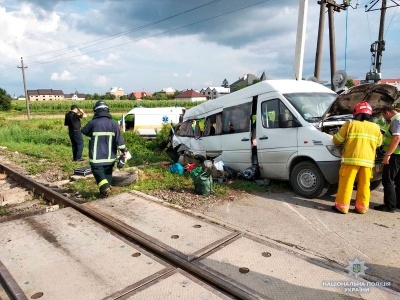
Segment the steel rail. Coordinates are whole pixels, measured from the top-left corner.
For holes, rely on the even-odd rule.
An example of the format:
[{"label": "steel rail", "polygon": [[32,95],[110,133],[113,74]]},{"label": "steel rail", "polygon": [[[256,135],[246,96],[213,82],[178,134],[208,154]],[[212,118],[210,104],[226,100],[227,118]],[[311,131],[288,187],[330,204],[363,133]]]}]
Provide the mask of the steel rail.
[{"label": "steel rail", "polygon": [[0,262],[0,283],[4,289],[4,290],[10,299],[21,300],[28,300],[28,299],[21,288],[15,280],[1,261]]},{"label": "steel rail", "polygon": [[70,207],[89,217],[97,222],[110,228],[127,237],[132,239],[141,245],[155,253],[162,258],[174,264],[178,267],[196,276],[230,294],[240,299],[249,300],[254,300],[259,298],[249,293],[203,269],[181,258],[161,247],[153,243],[141,236],[133,232],[128,228],[111,220],[97,212],[91,209],[79,204],[68,198],[19,173],[0,163],[0,170],[7,173],[16,180],[22,183],[27,187],[31,188],[38,195],[54,204],[56,203],[65,207]]}]

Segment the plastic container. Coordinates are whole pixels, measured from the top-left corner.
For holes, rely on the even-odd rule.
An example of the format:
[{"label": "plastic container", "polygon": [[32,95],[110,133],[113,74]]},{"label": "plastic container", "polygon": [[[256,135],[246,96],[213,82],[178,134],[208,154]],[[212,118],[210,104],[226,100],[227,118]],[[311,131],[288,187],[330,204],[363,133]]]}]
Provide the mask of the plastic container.
[{"label": "plastic container", "polygon": [[206,160],[203,162],[205,167],[207,168],[211,168],[212,166],[213,165],[211,160]]}]

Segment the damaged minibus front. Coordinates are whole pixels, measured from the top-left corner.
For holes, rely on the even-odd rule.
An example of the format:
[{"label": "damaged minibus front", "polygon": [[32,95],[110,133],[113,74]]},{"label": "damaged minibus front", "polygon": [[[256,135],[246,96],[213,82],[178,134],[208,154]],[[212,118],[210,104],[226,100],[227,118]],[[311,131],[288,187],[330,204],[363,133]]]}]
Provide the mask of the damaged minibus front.
[{"label": "damaged minibus front", "polygon": [[[339,96],[329,89],[315,82],[290,80],[266,80],[222,97],[205,102],[186,111],[179,129],[173,132],[172,145],[176,157],[188,151],[191,155],[209,159],[220,158],[225,165],[240,172],[254,165],[258,166],[261,177],[276,180],[288,180],[296,194],[309,198],[321,197],[330,186],[338,182],[338,172],[340,165],[341,148],[334,145],[332,141],[333,128],[337,129],[345,122],[332,114],[326,114],[329,108],[339,112],[334,103]],[[383,97],[388,100],[381,103],[393,103],[393,94]],[[373,180],[379,183],[380,175],[375,172]],[[348,90],[338,98],[343,99],[352,92]],[[356,103],[347,106],[346,114],[353,109]],[[323,117],[333,118],[322,123]]]}]

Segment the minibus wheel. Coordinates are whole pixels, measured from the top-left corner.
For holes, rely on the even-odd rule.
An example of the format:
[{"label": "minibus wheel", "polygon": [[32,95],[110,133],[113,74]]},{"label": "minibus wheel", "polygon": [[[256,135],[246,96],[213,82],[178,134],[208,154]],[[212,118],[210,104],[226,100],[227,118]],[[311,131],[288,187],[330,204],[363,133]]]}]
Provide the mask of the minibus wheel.
[{"label": "minibus wheel", "polygon": [[[381,179],[379,180],[378,180],[370,182],[370,189],[371,191],[377,189],[380,185],[382,181]],[[357,183],[356,181],[353,187],[353,190],[357,190]]]},{"label": "minibus wheel", "polygon": [[378,180],[370,182],[370,190],[374,190],[379,187],[382,181],[381,179],[379,180]]},{"label": "minibus wheel", "polygon": [[295,193],[301,196],[308,198],[317,198],[322,196],[328,191],[329,185],[326,181],[322,173],[316,164],[312,162],[308,161],[304,161],[297,164],[293,169],[290,175],[290,183]]}]

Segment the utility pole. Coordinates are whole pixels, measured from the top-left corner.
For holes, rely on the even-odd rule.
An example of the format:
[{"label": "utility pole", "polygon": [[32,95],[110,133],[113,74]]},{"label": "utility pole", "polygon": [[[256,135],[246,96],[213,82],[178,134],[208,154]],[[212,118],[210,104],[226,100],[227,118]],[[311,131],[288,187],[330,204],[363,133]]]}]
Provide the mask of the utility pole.
[{"label": "utility pole", "polygon": [[334,19],[334,14],[333,16],[334,11],[334,7],[333,5],[329,3],[328,6],[328,14],[329,28],[330,54],[330,69],[331,77],[330,75],[331,83],[331,89],[336,92],[336,89],[333,83],[333,76],[336,71],[336,49],[335,40]]},{"label": "utility pole", "polygon": [[328,9],[329,32],[330,52],[331,89],[335,92],[336,88],[333,83],[333,77],[336,71],[336,49],[335,40],[334,17],[334,11],[339,12],[342,10],[346,10],[349,5],[351,7],[350,0],[343,0],[342,4],[335,3],[337,2],[333,0],[322,0],[316,2],[321,5],[320,14],[320,19],[318,36],[316,56],[314,75],[318,80],[320,76],[321,62],[322,43],[323,37],[324,19],[324,15],[325,7],[329,8]]},{"label": "utility pole", "polygon": [[24,69],[29,67],[25,66],[24,68],[23,59],[21,56],[21,67],[17,66],[17,68],[21,68],[23,77],[24,91],[26,100],[27,116],[29,121],[30,117],[29,100],[28,96],[26,86],[25,74]]},{"label": "utility pole", "polygon": [[314,76],[319,82],[320,80],[321,72],[322,52],[323,41],[324,33],[325,11],[326,7],[326,2],[327,1],[323,0],[318,2],[320,4],[320,8],[319,25],[318,32],[317,45],[315,63]]},{"label": "utility pole", "polygon": [[[380,24],[379,31],[378,40],[371,44],[370,50],[372,54],[372,64],[373,70],[372,70],[366,74],[366,81],[373,80],[375,83],[381,80],[381,74],[382,54],[385,49],[384,32],[384,25],[385,19],[386,9],[392,7],[399,7],[400,5],[399,0],[389,0],[393,3],[388,8],[386,0],[382,0],[380,20]],[[380,1],[378,0],[372,0],[369,4],[365,6],[367,12],[376,10],[380,10],[378,8],[373,9],[375,5]]]},{"label": "utility pole", "polygon": [[303,63],[304,57],[304,50],[305,38],[307,18],[308,4],[308,0],[299,0],[298,22],[297,29],[296,46],[295,55],[295,80],[302,80]]}]

